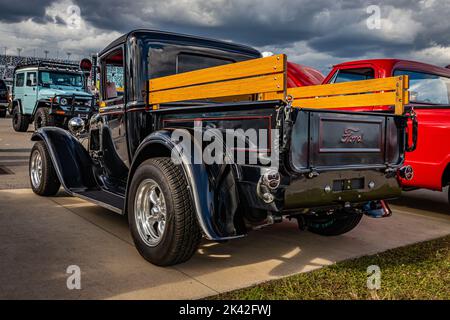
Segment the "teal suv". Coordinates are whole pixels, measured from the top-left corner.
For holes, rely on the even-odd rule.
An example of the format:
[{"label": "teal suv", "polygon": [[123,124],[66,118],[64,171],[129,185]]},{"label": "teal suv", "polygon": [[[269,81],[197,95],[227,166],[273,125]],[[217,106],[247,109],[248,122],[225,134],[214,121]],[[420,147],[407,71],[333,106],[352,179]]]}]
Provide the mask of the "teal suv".
[{"label": "teal suv", "polygon": [[31,123],[34,123],[35,129],[47,126],[53,126],[66,127],[69,120],[73,117],[80,117],[84,119],[89,119],[95,110],[95,101],[94,96],[86,91],[86,80],[84,75],[77,65],[49,63],[51,64],[38,63],[40,64],[18,66],[14,72],[13,99],[11,105],[12,122],[14,130],[20,132],[25,132]]}]

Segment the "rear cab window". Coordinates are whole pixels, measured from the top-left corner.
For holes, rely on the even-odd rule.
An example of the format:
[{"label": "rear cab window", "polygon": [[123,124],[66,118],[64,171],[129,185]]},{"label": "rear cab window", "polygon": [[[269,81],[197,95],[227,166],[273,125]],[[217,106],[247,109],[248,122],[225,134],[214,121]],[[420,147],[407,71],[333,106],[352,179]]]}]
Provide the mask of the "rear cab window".
[{"label": "rear cab window", "polygon": [[448,105],[450,104],[450,78],[438,75],[428,73],[404,70],[394,70],[394,76],[407,75],[409,76],[409,82],[410,102],[415,103],[429,104]]},{"label": "rear cab window", "polygon": [[204,55],[187,53],[181,53],[177,55],[176,68],[176,73],[182,73],[196,70],[206,68],[218,66],[234,62],[234,61],[226,59]]},{"label": "rear cab window", "polygon": [[374,70],[371,68],[358,68],[354,69],[341,69],[336,72],[331,79],[329,83],[339,83],[355,81],[374,79],[375,75],[374,74]]}]

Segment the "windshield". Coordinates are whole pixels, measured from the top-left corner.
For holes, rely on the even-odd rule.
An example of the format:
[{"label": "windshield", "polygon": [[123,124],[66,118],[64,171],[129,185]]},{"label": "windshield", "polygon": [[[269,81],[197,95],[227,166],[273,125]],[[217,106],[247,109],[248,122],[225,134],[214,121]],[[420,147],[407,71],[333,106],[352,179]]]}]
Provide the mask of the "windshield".
[{"label": "windshield", "polygon": [[410,102],[425,103],[448,105],[450,102],[450,78],[437,75],[419,72],[402,70],[396,70],[394,73],[395,76],[402,75],[409,75],[409,82]]},{"label": "windshield", "polygon": [[83,79],[81,74],[72,73],[68,73],[53,71],[41,71],[39,74],[39,85],[46,86],[67,86],[83,88]]}]

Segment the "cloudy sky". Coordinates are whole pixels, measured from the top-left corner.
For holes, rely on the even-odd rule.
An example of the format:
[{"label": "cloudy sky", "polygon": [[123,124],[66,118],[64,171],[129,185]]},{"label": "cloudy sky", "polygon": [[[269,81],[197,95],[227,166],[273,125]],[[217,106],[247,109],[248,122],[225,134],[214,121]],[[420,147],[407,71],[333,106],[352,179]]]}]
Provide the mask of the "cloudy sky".
[{"label": "cloudy sky", "polygon": [[368,0],[165,0],[101,0],[18,0],[0,0],[0,54],[17,54],[17,48],[22,48],[21,55],[44,56],[44,50],[48,50],[48,57],[67,57],[68,51],[76,58],[98,51],[120,35],[135,28],[150,28],[211,37],[251,45],[263,51],[288,54],[289,60],[318,68],[326,73],[331,65],[342,61],[376,57],[395,57],[413,59],[440,65],[450,65],[450,0],[394,0],[382,1]]}]

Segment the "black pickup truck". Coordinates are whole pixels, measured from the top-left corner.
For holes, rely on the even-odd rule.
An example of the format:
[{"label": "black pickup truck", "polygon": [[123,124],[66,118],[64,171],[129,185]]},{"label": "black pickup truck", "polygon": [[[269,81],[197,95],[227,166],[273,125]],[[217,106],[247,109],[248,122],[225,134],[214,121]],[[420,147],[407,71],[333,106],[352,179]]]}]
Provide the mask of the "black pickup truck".
[{"label": "black pickup truck", "polygon": [[[397,178],[410,168],[403,168],[403,161],[408,142],[406,128],[409,117],[399,113],[395,114],[347,112],[337,108],[352,84],[320,86],[316,89],[332,91],[337,96],[318,99],[316,93],[286,90],[285,55],[262,58],[259,52],[249,47],[203,38],[149,30],[135,30],[121,37],[106,47],[98,56],[101,89],[100,110],[90,121],[89,130],[85,131],[82,119],[74,118],[69,123],[70,132],[54,127],[41,128],[31,137],[35,143],[30,156],[30,178],[33,192],[45,196],[55,195],[61,184],[69,194],[91,201],[119,213],[128,215],[130,229],[137,248],[143,257],[154,264],[166,266],[186,261],[194,254],[202,236],[210,240],[221,241],[244,236],[249,230],[279,222],[285,217],[298,219],[299,227],[323,235],[338,235],[353,229],[364,214],[374,217],[390,216],[391,212],[383,200],[398,197],[401,191]],[[358,94],[346,102],[367,100],[367,104],[373,103],[378,96],[393,97],[383,85],[387,80],[395,86],[394,80],[383,79],[367,83],[367,94]],[[222,142],[216,151],[225,155],[226,161],[208,162],[194,157],[210,151],[208,142]],[[260,135],[256,143],[246,134],[252,130],[268,132],[268,136]],[[123,94],[118,95],[114,89],[118,81],[124,84]],[[238,147],[223,143],[231,133]],[[316,101],[323,101],[322,108],[313,107]],[[181,143],[192,151],[187,153]]]}]

